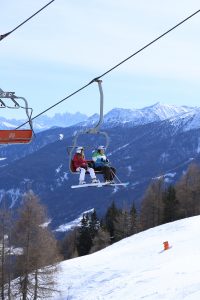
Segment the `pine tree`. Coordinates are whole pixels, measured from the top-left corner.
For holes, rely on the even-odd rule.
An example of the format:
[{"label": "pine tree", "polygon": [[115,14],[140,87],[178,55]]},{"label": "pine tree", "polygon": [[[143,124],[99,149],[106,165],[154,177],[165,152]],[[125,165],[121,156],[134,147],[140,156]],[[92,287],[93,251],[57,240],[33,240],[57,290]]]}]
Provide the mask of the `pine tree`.
[{"label": "pine tree", "polygon": [[115,242],[116,242],[124,238],[129,236],[130,235],[131,221],[130,215],[128,209],[124,208],[121,211],[120,209],[114,221]]},{"label": "pine tree", "polygon": [[138,232],[139,230],[139,221],[137,211],[135,207],[134,201],[130,210],[130,217],[131,223],[130,228],[131,226],[130,231],[130,235],[132,235]]},{"label": "pine tree", "polygon": [[93,212],[89,214],[89,213],[83,215],[83,217],[81,221],[81,225],[79,229],[78,228],[77,243],[77,247],[78,255],[80,256],[85,255],[89,253],[91,248],[93,245],[93,241],[99,230],[100,226],[100,222],[98,218],[95,210],[93,210]]},{"label": "pine tree", "polygon": [[108,208],[104,219],[103,222],[105,225],[106,230],[108,231],[110,235],[111,243],[114,243],[116,241],[115,236],[115,225],[117,221],[117,217],[119,216],[120,212],[120,211],[116,206],[114,200],[109,208]]},{"label": "pine tree", "polygon": [[78,255],[80,256],[87,255],[89,252],[92,246],[92,237],[90,231],[89,222],[89,218],[88,214],[84,214],[82,219],[81,221],[81,225],[79,229],[78,230],[77,243],[77,247]]},{"label": "pine tree", "polygon": [[90,233],[92,240],[93,240],[97,233],[100,227],[100,222],[98,218],[95,210],[93,210],[93,211],[89,216],[89,225]]},{"label": "pine tree", "polygon": [[164,205],[163,212],[163,223],[171,222],[177,219],[178,219],[178,205],[179,203],[176,197],[176,191],[174,187],[175,186],[170,185],[165,191],[163,194],[163,201]]}]

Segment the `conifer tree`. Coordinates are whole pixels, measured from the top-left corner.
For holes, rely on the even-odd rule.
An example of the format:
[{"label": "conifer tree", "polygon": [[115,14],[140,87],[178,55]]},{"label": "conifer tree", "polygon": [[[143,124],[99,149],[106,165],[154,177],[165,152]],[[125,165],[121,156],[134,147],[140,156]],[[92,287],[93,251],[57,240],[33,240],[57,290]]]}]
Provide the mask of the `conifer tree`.
[{"label": "conifer tree", "polygon": [[93,210],[93,211],[89,216],[89,225],[90,233],[92,240],[93,240],[97,233],[100,227],[100,222],[98,218],[95,210]]},{"label": "conifer tree", "polygon": [[130,236],[131,224],[131,218],[129,212],[127,208],[123,208],[121,211],[120,209],[114,221],[114,227],[115,237],[114,241],[116,242],[126,237]]},{"label": "conifer tree", "polygon": [[108,231],[110,235],[111,243],[114,243],[116,241],[115,238],[115,225],[117,221],[117,217],[119,216],[120,212],[120,211],[116,206],[114,200],[111,205],[107,210],[105,217],[103,221],[105,225],[106,230]]},{"label": "conifer tree", "polygon": [[100,223],[97,217],[96,212],[94,209],[93,212],[89,214],[89,213],[83,215],[83,217],[81,221],[81,225],[79,229],[78,228],[77,245],[77,249],[79,256],[85,255],[89,253],[91,248],[93,245],[93,241],[98,232],[98,231],[100,227]]},{"label": "conifer tree", "polygon": [[176,191],[174,187],[175,186],[170,185],[165,191],[163,194],[163,202],[164,206],[163,211],[163,223],[171,222],[177,219],[178,219],[178,203],[179,203],[176,197]]},{"label": "conifer tree", "polygon": [[91,248],[92,244],[92,237],[90,232],[89,221],[89,216],[88,214],[84,214],[82,219],[81,221],[81,225],[78,231],[77,244],[77,249],[79,256],[87,255],[89,252]]},{"label": "conifer tree", "polygon": [[135,207],[134,201],[130,210],[130,216],[131,222],[130,235],[137,233],[139,230],[139,221],[137,211]]}]

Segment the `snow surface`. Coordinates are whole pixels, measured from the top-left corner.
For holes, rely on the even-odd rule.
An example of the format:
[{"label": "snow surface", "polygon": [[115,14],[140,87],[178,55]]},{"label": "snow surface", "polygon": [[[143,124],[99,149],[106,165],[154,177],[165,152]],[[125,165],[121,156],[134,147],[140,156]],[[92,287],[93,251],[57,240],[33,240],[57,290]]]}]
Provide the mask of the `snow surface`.
[{"label": "snow surface", "polygon": [[64,138],[64,134],[59,134],[59,140],[63,140]]},{"label": "snow surface", "polygon": [[[58,282],[57,288],[61,291],[59,295],[53,294],[53,300],[81,300],[85,299],[90,300],[137,300],[141,299],[154,300],[196,300],[200,299],[200,237],[199,231],[200,225],[200,216],[196,216],[160,226],[150,229],[123,240],[96,253],[62,262],[60,265],[60,270],[57,278]],[[168,241],[171,249],[163,251],[163,241]]]},{"label": "snow surface", "polygon": [[94,208],[91,209],[83,212],[79,215],[79,217],[65,224],[60,225],[55,231],[58,232],[65,232],[71,230],[75,227],[77,227],[81,225],[81,221],[83,217],[84,214],[91,213],[94,211]]}]

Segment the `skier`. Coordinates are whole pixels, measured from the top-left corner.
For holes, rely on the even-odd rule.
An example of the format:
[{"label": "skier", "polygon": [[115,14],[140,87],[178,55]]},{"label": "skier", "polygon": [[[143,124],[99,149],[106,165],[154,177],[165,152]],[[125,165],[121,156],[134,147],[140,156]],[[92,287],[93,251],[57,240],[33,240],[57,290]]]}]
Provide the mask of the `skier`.
[{"label": "skier", "polygon": [[105,147],[103,146],[99,146],[96,151],[93,152],[92,159],[94,163],[94,170],[103,172],[105,182],[109,184],[110,183],[114,183],[113,179],[114,179],[116,171],[116,169],[115,168],[110,166],[110,163],[105,154]]},{"label": "skier", "polygon": [[85,158],[84,154],[84,150],[83,147],[77,147],[76,153],[75,154],[73,158],[73,164],[77,172],[80,172],[79,180],[79,184],[86,184],[85,179],[86,170],[88,173],[89,171],[90,176],[92,180],[92,183],[96,183],[100,182],[97,179],[93,167],[92,169]]}]

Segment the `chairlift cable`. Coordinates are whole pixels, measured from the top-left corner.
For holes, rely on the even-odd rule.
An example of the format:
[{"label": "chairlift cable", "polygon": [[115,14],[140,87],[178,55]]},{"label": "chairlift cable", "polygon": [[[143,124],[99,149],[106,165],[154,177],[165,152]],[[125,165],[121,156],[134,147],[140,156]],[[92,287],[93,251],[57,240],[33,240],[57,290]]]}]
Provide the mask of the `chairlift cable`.
[{"label": "chairlift cable", "polygon": [[[200,9],[195,12],[187,17],[165,32],[138,50],[131,55],[126,58],[117,64],[100,75],[101,76],[96,77],[88,83],[83,86],[74,92],[70,94],[64,98],[53,105],[49,107],[32,118],[32,120],[36,119],[37,118],[43,114],[50,110],[64,101],[68,99],[87,87],[94,82],[95,82],[109,73],[120,66],[121,65],[135,56],[142,51],[150,46],[169,33],[174,30],[185,22],[192,18],[193,17],[200,12]],[[17,129],[23,126],[29,122],[26,122],[15,129]]]},{"label": "chairlift cable", "polygon": [[15,31],[22,26],[27,22],[34,17],[48,6],[53,2],[56,0],[53,0],[51,1],[44,6],[28,18],[17,26],[12,30],[4,34],[0,35],[0,41],[2,40]]},{"label": "chairlift cable", "polygon": [[[43,114],[50,110],[64,101],[71,97],[79,92],[84,89],[92,83],[93,82],[89,82],[89,83],[85,85],[69,95],[62,99],[58,102],[51,106],[46,109],[38,114],[39,115],[34,116],[31,120],[33,120],[37,118]],[[18,129],[28,123],[29,122],[26,122],[22,124],[18,127],[15,129]]]},{"label": "chairlift cable", "polygon": [[106,75],[124,63],[142,51],[151,45],[156,42],[163,37],[178,27],[198,13],[200,12],[200,10],[198,10],[174,26],[156,38],[144,46],[128,57],[117,64],[116,65],[105,72],[98,77],[97,77],[98,79]]}]

